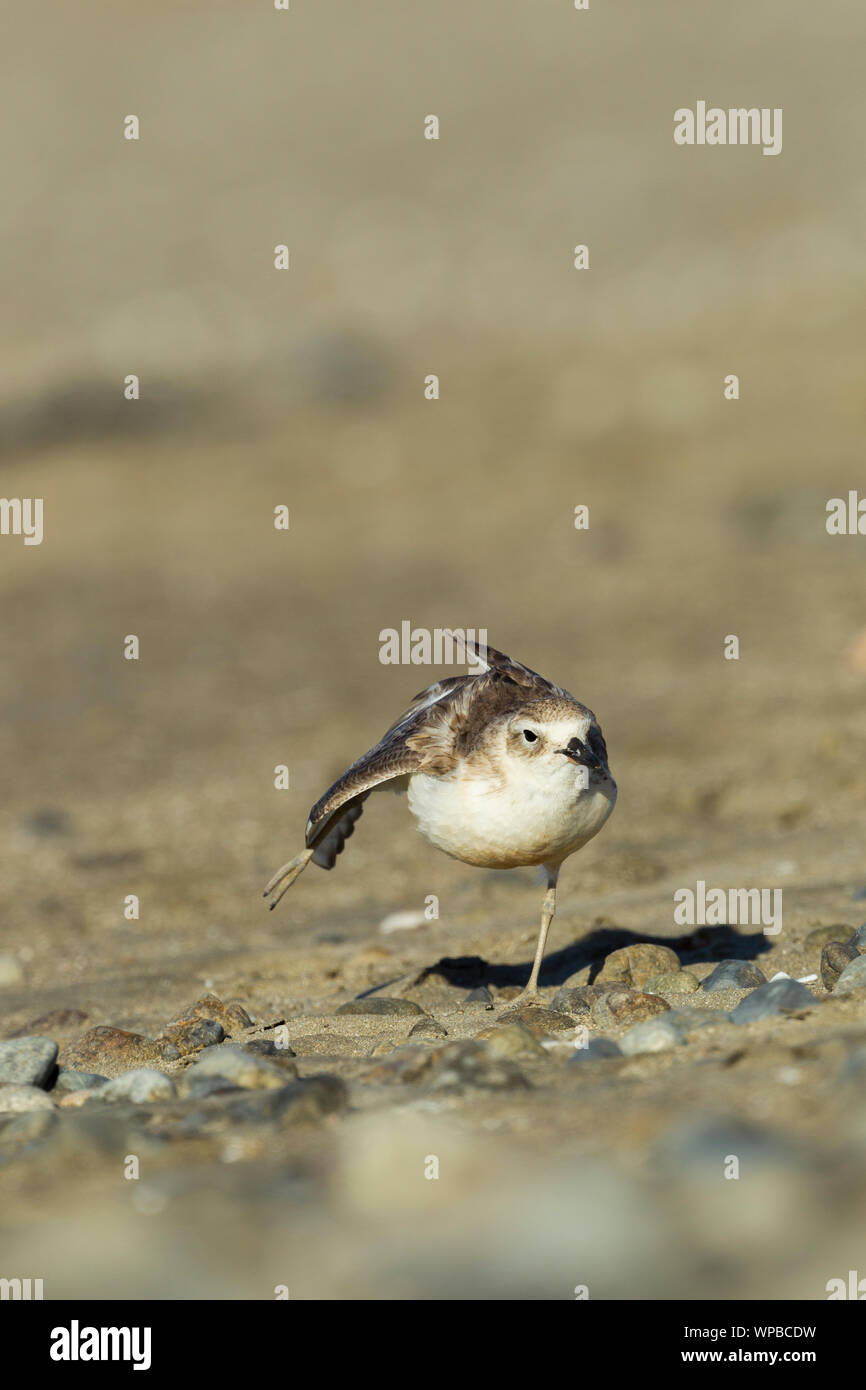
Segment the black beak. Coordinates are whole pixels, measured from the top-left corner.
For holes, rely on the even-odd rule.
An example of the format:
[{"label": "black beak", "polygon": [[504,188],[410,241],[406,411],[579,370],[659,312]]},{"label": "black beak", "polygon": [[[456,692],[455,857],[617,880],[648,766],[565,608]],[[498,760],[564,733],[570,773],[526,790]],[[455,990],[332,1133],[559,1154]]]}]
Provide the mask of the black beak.
[{"label": "black beak", "polygon": [[558,751],[575,763],[597,771],[602,770],[603,766],[601,759],[590,750],[582,741],[575,737],[570,740],[567,747]]}]

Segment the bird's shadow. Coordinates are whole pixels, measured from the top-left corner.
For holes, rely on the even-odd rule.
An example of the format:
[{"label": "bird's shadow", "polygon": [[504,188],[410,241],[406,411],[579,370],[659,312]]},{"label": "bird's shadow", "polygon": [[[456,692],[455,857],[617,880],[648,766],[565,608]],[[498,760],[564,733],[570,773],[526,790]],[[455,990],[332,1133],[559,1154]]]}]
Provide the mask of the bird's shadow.
[{"label": "bird's shadow", "polygon": [[[539,979],[540,986],[558,986],[589,965],[589,984],[597,977],[608,954],[623,947],[639,944],[653,944],[670,948],[676,953],[682,965],[722,961],[728,959],[754,959],[770,949],[770,944],[762,932],[745,935],[726,924],[703,926],[679,937],[655,936],[615,927],[598,928],[568,946],[545,957]],[[476,956],[444,958],[427,970],[441,976],[455,986],[471,988],[487,985],[502,987],[525,984],[532,963],[531,959],[519,964],[497,965]]]}]

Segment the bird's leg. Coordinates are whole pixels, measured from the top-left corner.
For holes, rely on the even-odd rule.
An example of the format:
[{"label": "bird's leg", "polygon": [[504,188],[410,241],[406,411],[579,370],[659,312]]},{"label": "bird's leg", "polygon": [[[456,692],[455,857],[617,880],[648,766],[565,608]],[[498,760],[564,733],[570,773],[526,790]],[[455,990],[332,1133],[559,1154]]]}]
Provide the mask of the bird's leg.
[{"label": "bird's leg", "polygon": [[542,906],[541,924],[533,966],[526,988],[511,1007],[515,1007],[525,1003],[537,1001],[538,991],[538,980],[549,930],[556,909],[556,888],[559,869],[547,868],[547,891]]},{"label": "bird's leg", "polygon": [[280,868],[269,881],[262,896],[267,897],[276,890],[276,894],[269,906],[272,911],[281,898],[306,866],[314,854],[314,849],[306,849]]}]

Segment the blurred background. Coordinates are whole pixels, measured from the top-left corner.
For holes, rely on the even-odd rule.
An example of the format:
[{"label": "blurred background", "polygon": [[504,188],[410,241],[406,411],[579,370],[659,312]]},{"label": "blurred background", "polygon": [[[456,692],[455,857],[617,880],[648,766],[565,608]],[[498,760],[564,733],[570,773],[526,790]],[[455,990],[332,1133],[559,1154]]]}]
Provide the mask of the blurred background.
[{"label": "blurred background", "polygon": [[[2,537],[0,932],[7,959],[0,1014],[4,1037],[51,1009],[149,1033],[207,984],[260,1016],[288,1016],[451,954],[529,964],[539,903],[532,872],[486,876],[426,847],[396,797],[370,807],[333,874],[311,868],[273,915],[262,910],[262,882],[300,847],[309,805],[441,670],[380,664],[381,629],[484,626],[492,643],[566,686],[599,714],[621,795],[614,820],[563,874],[554,950],[599,926],[673,937],[672,891],[687,884],[783,886],[790,949],[821,923],[859,923],[866,789],[864,539],[826,535],[826,500],[866,486],[863,463],[866,274],[863,51],[866,17],[854,4],[739,0],[717,8],[557,3],[311,4],[90,0],[86,7],[20,7],[4,27],[0,423],[4,496],[44,497],[44,544]],[[616,1102],[608,1086],[534,1097],[529,1111],[395,1115],[365,1101],[326,1133],[233,1167],[174,1148],[160,1160],[166,1188],[136,1208],[93,1161],[48,1152],[0,1167],[8,1263],[43,1269],[55,1295],[267,1298],[288,1251],[309,1250],[293,1285],[298,1297],[567,1297],[591,1264],[599,1296],[822,1297],[824,1279],[857,1263],[844,1231],[866,1193],[852,1178],[845,1210],[827,1217],[826,1184],[862,1164],[863,1120],[848,1097],[809,1106],[779,1085],[759,1057],[747,1084],[713,1083],[709,1121],[752,1125],[765,1179],[732,1243],[717,1195],[670,1159],[669,1137],[703,1099],[661,1070]],[[784,149],[675,147],[672,113],[696,103],[784,108]],[[460,1173],[447,1220],[399,1187],[406,1136],[429,1121]],[[383,939],[378,924],[390,911],[422,909],[427,894],[440,897],[440,921]],[[794,1213],[811,1256],[792,1263]],[[126,634],[140,637],[140,661],[122,659]],[[572,268],[575,244],[589,245],[590,270]],[[127,374],[140,375],[141,400],[123,399]],[[740,637],[740,661],[722,659],[727,634]],[[273,529],[276,505],[290,507],[290,531]],[[290,767],[290,790],[274,790],[275,765]],[[141,139],[122,138],[127,114],[140,117]],[[740,400],[723,399],[727,374],[740,376]],[[278,243],[290,246],[290,270],[273,269]],[[140,920],[122,916],[130,893],[141,896]],[[589,506],[590,529],[574,530],[576,505]],[[440,140],[423,139],[428,114],[440,118]],[[653,1144],[663,1166],[645,1189]]]}]

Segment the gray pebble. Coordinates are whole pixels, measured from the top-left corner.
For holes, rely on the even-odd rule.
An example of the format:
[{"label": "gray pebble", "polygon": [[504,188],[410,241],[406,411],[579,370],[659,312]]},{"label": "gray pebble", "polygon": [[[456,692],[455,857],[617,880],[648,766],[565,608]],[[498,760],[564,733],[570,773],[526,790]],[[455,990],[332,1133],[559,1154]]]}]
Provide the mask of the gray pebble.
[{"label": "gray pebble", "polygon": [[863,923],[853,934],[847,941],[847,944],[853,945],[862,951],[866,951],[866,923]]},{"label": "gray pebble", "polygon": [[96,1073],[82,1072],[61,1067],[52,1090],[56,1092],[65,1093],[99,1087],[105,1084],[109,1079]]},{"label": "gray pebble", "polygon": [[181,1083],[181,1090],[185,1093],[189,1079],[207,1076],[218,1076],[246,1089],[278,1089],[285,1086],[288,1078],[293,1074],[293,1064],[289,1059],[280,1062],[245,1051],[242,1047],[233,1044],[223,1045],[206,1050],[199,1060],[186,1072]]},{"label": "gray pebble", "polygon": [[171,1099],[176,1095],[176,1089],[172,1080],[157,1070],[148,1068],[139,1068],[125,1073],[95,1090],[93,1098],[110,1103],[125,1100],[140,1104]]},{"label": "gray pebble", "polygon": [[493,997],[487,986],[480,986],[468,992],[464,999],[464,1004],[482,1004],[486,1006],[493,1006]]},{"label": "gray pebble", "polygon": [[58,1046],[52,1039],[41,1036],[28,1036],[7,1041],[0,1042],[0,1082],[24,1085],[46,1086],[54,1070],[58,1053]]},{"label": "gray pebble", "polygon": [[866,989],[866,955],[859,955],[844,968],[839,976],[833,993],[837,996],[842,996]]},{"label": "gray pebble", "polygon": [[667,1014],[637,1024],[626,1032],[620,1040],[621,1051],[627,1055],[659,1052],[672,1050],[683,1043],[684,1039],[680,1031]]},{"label": "gray pebble", "polygon": [[804,985],[795,980],[787,978],[770,982],[756,989],[746,998],[742,1000],[730,1014],[731,1021],[739,1025],[748,1023],[789,1011],[796,1011],[815,1006],[816,998]]},{"label": "gray pebble", "polygon": [[751,961],[733,959],[721,962],[701,983],[701,989],[706,992],[717,992],[730,989],[752,989],[767,983],[767,978],[761,969]]},{"label": "gray pebble", "polygon": [[0,1085],[0,1113],[4,1114],[37,1111],[53,1111],[55,1107],[51,1099],[39,1086],[7,1083]]}]

